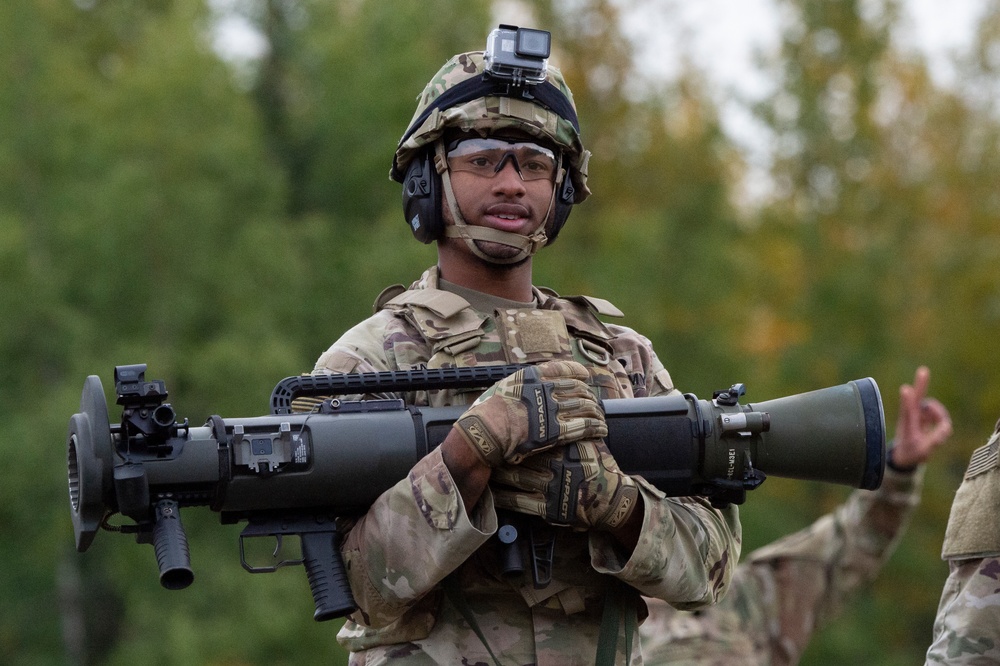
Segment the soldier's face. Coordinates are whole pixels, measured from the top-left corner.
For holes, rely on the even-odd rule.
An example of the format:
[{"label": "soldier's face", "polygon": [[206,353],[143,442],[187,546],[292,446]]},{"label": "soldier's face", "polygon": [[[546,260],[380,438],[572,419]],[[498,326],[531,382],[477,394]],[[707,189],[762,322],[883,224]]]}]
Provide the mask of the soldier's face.
[{"label": "soldier's face", "polygon": [[[544,224],[552,198],[554,184],[551,178],[523,179],[519,169],[523,170],[527,167],[514,159],[506,159],[499,170],[486,175],[474,171],[450,170],[451,183],[460,210],[467,224],[488,227],[523,235],[531,235]],[[478,248],[490,257],[507,258],[517,254],[519,249],[499,243],[483,241],[476,241]],[[444,205],[442,210],[446,224],[453,224],[449,207]]]}]

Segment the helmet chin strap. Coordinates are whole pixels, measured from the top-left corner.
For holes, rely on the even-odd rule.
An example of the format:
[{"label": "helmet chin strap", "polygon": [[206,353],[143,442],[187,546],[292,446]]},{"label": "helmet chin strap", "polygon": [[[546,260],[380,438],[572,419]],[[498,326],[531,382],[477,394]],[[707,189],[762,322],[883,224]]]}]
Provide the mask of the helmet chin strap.
[{"label": "helmet chin strap", "polygon": [[[546,214],[540,226],[529,236],[487,227],[476,226],[467,224],[459,208],[451,183],[443,142],[439,139],[435,144],[435,167],[441,178],[445,198],[454,223],[445,227],[443,232],[446,237],[463,239],[470,251],[482,260],[497,264],[515,264],[533,255],[549,241],[545,229],[546,223],[553,212],[556,193],[564,176],[564,170],[560,168]],[[476,241],[493,242],[518,249],[518,253],[510,257],[496,257],[488,255],[476,245]]]}]

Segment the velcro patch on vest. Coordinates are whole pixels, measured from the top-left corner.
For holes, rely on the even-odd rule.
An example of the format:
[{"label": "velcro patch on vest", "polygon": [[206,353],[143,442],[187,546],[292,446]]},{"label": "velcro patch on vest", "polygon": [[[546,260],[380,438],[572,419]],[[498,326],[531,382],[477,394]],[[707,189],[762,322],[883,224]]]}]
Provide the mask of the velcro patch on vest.
[{"label": "velcro patch on vest", "polygon": [[521,363],[532,363],[557,358],[572,358],[569,333],[565,321],[560,313],[553,311],[530,309],[504,309],[497,312],[497,323],[501,336],[501,343],[508,350],[512,362]]},{"label": "velcro patch on vest", "polygon": [[942,556],[945,560],[1000,556],[1000,522],[996,519],[1000,508],[1000,472],[998,468],[1000,457],[1000,434],[995,434],[987,443],[973,452],[964,480],[959,488],[953,501],[942,547]]},{"label": "velcro patch on vest", "polygon": [[1000,434],[995,433],[987,443],[973,452],[964,479],[970,479],[983,473],[997,468],[1000,461]]}]

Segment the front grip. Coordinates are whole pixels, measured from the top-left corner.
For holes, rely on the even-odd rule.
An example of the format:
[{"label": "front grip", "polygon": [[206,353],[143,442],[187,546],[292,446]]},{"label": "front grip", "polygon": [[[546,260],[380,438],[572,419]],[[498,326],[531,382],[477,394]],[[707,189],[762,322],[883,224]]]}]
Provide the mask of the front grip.
[{"label": "front grip", "polygon": [[303,560],[315,605],[314,620],[325,621],[345,616],[357,609],[350,587],[339,548],[340,535],[335,526],[330,524],[331,530],[301,533],[301,544]]},{"label": "front grip", "polygon": [[161,584],[165,589],[176,590],[187,588],[193,581],[194,575],[190,565],[190,558],[187,538],[181,522],[178,502],[170,499],[161,499],[155,506],[155,520],[152,536],[152,541],[159,567]]}]

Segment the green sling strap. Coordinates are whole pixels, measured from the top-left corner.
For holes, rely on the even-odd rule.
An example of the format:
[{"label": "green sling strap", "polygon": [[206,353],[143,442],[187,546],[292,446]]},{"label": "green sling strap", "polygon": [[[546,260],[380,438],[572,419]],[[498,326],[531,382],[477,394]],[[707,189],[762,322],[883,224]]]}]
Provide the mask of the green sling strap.
[{"label": "green sling strap", "polygon": [[455,576],[447,576],[442,583],[442,587],[448,599],[452,603],[472,629],[484,646],[492,659],[495,666],[501,666],[500,662],[490,647],[483,632],[475,618],[462,591],[457,582]]},{"label": "green sling strap", "polygon": [[633,639],[637,631],[637,613],[635,604],[630,602],[625,585],[617,579],[612,578],[607,592],[597,646],[596,666],[614,666],[618,650],[619,627],[624,620],[625,637],[625,662],[627,666],[631,662]]}]

